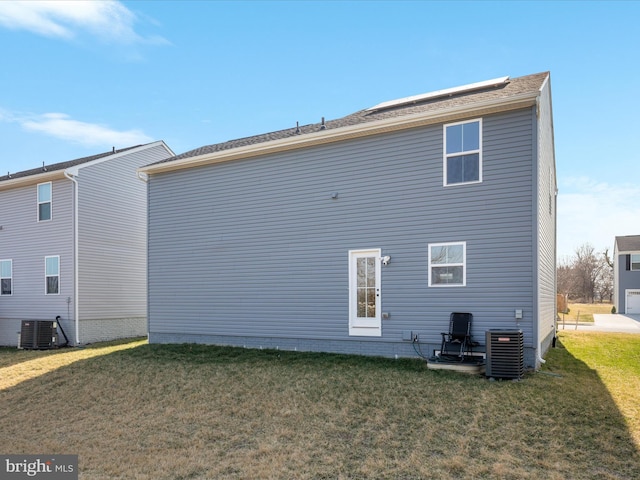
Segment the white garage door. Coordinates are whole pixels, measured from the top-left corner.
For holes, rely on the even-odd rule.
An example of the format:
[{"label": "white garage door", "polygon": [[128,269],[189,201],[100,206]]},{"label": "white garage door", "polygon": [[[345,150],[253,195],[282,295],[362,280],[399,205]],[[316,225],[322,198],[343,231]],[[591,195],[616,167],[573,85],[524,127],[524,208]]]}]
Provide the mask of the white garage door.
[{"label": "white garage door", "polygon": [[640,314],[640,290],[626,290],[626,314]]}]

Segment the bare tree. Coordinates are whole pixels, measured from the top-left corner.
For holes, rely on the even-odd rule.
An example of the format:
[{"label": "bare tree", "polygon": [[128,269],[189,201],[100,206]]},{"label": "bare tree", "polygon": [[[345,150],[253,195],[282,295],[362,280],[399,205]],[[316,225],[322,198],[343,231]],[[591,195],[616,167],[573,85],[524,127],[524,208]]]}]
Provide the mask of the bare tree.
[{"label": "bare tree", "polygon": [[576,249],[573,257],[560,261],[557,269],[558,293],[567,294],[570,298],[577,299],[590,303],[597,299],[601,301],[611,301],[613,289],[613,269],[608,250],[600,254],[596,252],[592,245],[586,243]]}]

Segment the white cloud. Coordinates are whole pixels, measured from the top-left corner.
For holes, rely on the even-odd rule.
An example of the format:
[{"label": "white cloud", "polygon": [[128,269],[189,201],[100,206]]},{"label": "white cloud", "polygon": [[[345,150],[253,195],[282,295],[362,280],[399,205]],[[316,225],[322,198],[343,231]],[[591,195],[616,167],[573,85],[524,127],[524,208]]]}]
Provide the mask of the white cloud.
[{"label": "white cloud", "polygon": [[612,253],[615,236],[640,234],[640,188],[634,183],[623,183],[612,185],[584,177],[566,179],[560,187],[558,198],[558,258],[573,256],[577,247],[589,242],[598,251],[608,248]]},{"label": "white cloud", "polygon": [[21,124],[26,130],[38,132],[57,138],[91,147],[96,146],[128,146],[150,142],[154,140],[139,130],[118,131],[102,125],[87,123],[71,119],[68,115],[60,113],[47,113],[38,116],[13,120]]},{"label": "white cloud", "polygon": [[134,29],[134,24],[137,19],[136,15],[119,2],[114,0],[88,1],[51,0],[45,1],[6,1],[0,1],[0,25],[15,30],[27,30],[40,35],[57,38],[68,39],[76,38],[78,32],[85,31],[111,43],[169,43],[160,37],[141,37]]}]

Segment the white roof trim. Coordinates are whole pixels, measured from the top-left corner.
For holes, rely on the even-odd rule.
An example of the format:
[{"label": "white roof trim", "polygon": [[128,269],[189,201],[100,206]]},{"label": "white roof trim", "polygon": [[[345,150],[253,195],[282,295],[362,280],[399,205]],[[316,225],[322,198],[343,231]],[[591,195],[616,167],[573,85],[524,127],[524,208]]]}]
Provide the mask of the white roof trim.
[{"label": "white roof trim", "polygon": [[143,145],[124,151],[113,154],[107,155],[98,159],[63,169],[59,169],[51,171],[43,171],[40,173],[18,177],[14,179],[8,179],[0,183],[0,190],[10,189],[18,186],[42,183],[60,178],[64,178],[66,173],[72,176],[77,176],[81,168],[98,164],[102,162],[140,151],[160,145],[164,147],[171,156],[175,156],[175,153],[161,140]]},{"label": "white roof trim", "polygon": [[468,115],[483,115],[516,109],[535,105],[539,92],[528,92],[507,98],[496,98],[450,108],[375,121],[339,128],[323,130],[316,132],[219,151],[182,159],[145,166],[138,169],[140,173],[153,174],[177,170],[270,154],[312,146],[337,142],[343,140],[418,127],[451,120],[463,118]]},{"label": "white roof trim", "polygon": [[115,153],[84,163],[73,166],[64,170],[70,175],[77,176],[81,169],[119,158],[128,155],[158,146],[164,146],[168,153],[173,156],[175,155],[167,145],[161,140],[151,143],[138,146],[138,147]]}]

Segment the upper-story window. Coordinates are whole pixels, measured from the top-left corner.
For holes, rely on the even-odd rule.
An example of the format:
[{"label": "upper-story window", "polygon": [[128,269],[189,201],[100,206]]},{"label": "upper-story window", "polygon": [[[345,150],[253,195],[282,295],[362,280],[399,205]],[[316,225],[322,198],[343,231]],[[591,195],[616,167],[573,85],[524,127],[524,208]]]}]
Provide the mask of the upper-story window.
[{"label": "upper-story window", "polygon": [[38,221],[44,221],[51,220],[52,214],[52,185],[50,181],[46,183],[42,183],[37,185],[37,194],[38,216]]},{"label": "upper-story window", "polygon": [[12,295],[12,260],[0,260],[0,295]]},{"label": "upper-story window", "polygon": [[444,125],[444,186],[451,185],[482,182],[482,119],[475,120]]},{"label": "upper-story window", "polygon": [[630,270],[635,271],[640,271],[640,254],[631,254],[630,257]]}]

